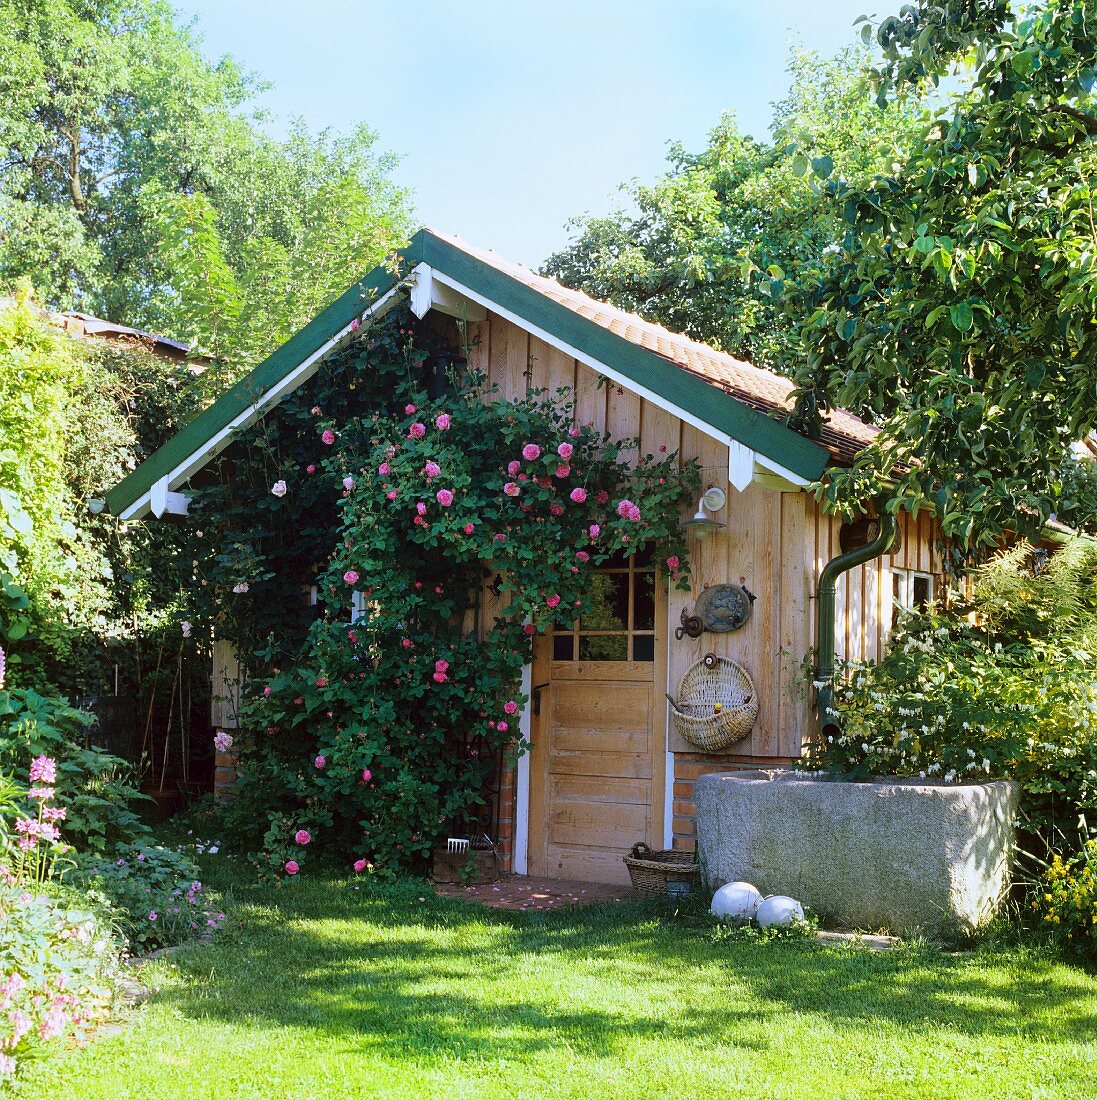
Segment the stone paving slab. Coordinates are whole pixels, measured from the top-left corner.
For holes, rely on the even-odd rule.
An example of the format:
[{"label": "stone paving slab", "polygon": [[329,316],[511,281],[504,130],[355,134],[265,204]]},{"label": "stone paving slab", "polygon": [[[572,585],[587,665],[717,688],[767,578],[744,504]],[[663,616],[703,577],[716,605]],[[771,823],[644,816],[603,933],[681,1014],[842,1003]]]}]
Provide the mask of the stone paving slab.
[{"label": "stone paving slab", "polygon": [[576,905],[599,903],[616,903],[633,899],[630,887],[555,879],[540,879],[516,875],[502,876],[496,883],[465,886],[449,883],[435,883],[435,890],[440,896],[468,900],[493,908],[516,911],[532,911],[564,908]]}]

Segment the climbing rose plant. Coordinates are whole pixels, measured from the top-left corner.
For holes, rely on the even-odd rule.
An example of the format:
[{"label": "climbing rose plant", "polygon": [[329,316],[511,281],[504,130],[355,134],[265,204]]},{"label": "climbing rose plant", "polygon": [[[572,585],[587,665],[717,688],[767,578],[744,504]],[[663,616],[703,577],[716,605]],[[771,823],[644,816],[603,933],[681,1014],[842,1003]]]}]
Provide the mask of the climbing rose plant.
[{"label": "climbing rose plant", "polygon": [[[259,842],[256,820],[267,826],[256,861],[266,876],[294,878],[319,854],[333,855],[360,870],[389,871],[427,859],[439,835],[472,821],[483,804],[498,754],[522,752],[520,678],[537,634],[583,615],[594,569],[610,560],[651,546],[669,581],[687,587],[689,572],[679,513],[698,488],[697,470],[667,454],[625,461],[637,440],[610,440],[590,426],[576,424],[568,393],[503,401],[456,355],[402,312],[363,335],[312,383],[243,439],[230,487],[210,491],[196,512],[222,548],[205,579],[219,636],[233,638],[249,657],[251,689],[242,709],[246,737],[238,738],[243,783],[230,817],[243,834]],[[287,591],[287,568],[302,559],[285,536],[296,529],[325,554],[323,565],[294,577],[288,591],[316,586],[316,617],[293,652],[284,643],[299,613],[286,603],[286,630],[270,613]],[[436,384],[441,363],[449,384]]]}]

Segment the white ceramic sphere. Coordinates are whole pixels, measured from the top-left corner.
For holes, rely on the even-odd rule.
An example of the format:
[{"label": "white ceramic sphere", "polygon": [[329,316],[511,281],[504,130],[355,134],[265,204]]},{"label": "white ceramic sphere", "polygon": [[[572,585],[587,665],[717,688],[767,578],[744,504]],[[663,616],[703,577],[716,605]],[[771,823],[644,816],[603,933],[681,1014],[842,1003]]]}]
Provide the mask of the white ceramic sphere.
[{"label": "white ceramic sphere", "polygon": [[804,920],[804,911],[802,905],[793,898],[782,895],[773,895],[764,899],[757,908],[757,921],[760,926],[765,927],[787,925]]},{"label": "white ceramic sphere", "polygon": [[748,882],[739,881],[726,884],[716,891],[712,899],[711,914],[722,920],[750,920],[754,918],[762,899],[761,892]]}]

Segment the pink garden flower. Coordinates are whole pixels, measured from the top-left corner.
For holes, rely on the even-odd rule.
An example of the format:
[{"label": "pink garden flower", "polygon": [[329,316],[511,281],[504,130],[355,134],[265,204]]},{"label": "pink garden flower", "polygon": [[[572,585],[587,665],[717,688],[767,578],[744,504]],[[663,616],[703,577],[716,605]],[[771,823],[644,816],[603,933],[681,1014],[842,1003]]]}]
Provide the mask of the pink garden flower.
[{"label": "pink garden flower", "polygon": [[521,469],[521,465],[517,460],[513,460],[508,463],[507,470],[512,477],[518,475]]},{"label": "pink garden flower", "polygon": [[285,480],[278,480],[272,485],[271,490],[272,494],[280,498],[285,496],[288,490],[287,484]]},{"label": "pink garden flower", "polygon": [[676,555],[671,555],[666,560],[666,564],[669,570],[675,571],[680,568],[680,558]]},{"label": "pink garden flower", "polygon": [[231,749],[233,745],[233,740],[232,736],[223,730],[219,730],[214,737],[214,742],[215,750],[219,753],[228,753]]},{"label": "pink garden flower", "polygon": [[508,700],[503,707],[505,713],[512,715],[516,713],[518,709],[517,703],[513,700]]},{"label": "pink garden flower", "polygon": [[554,609],[561,603],[561,597],[555,594],[548,597],[545,604],[550,608]]},{"label": "pink garden flower", "polygon": [[362,873],[368,868],[368,861],[364,859],[358,859],[353,864],[353,868],[356,873]]},{"label": "pink garden flower", "polygon": [[287,860],[284,866],[285,872],[289,875],[296,875],[300,869],[298,863],[294,860]]},{"label": "pink garden flower", "polygon": [[575,556],[576,560],[584,563],[589,561],[590,554],[584,551],[578,551]]},{"label": "pink garden flower", "polygon": [[596,495],[596,500],[601,505],[606,505],[609,501],[609,493],[605,490],[600,490]]},{"label": "pink garden flower", "polygon": [[343,578],[346,584],[354,586],[359,581],[360,575],[354,570],[349,570],[344,573]]},{"label": "pink garden flower", "polygon": [[416,506],[416,510],[419,516],[424,516],[427,510],[427,505],[423,502],[417,502]]},{"label": "pink garden flower", "polygon": [[386,493],[386,498],[390,501],[395,501],[398,496],[397,492],[393,490]]},{"label": "pink garden flower", "polygon": [[302,846],[309,844],[312,838],[309,832],[304,829],[300,829],[295,834],[294,838],[296,843]]},{"label": "pink garden flower", "polygon": [[48,801],[53,798],[56,789],[52,787],[36,786],[31,786],[27,792],[27,796],[31,799],[37,801]]},{"label": "pink garden flower", "polygon": [[504,494],[513,497],[517,497],[521,491],[520,487],[514,482],[509,482],[504,485],[503,490]]},{"label": "pink garden flower", "polygon": [[474,533],[475,529],[475,524],[469,523],[464,526],[463,530],[464,534],[470,536]]},{"label": "pink garden flower", "polygon": [[555,477],[562,479],[567,478],[571,472],[570,465],[562,464],[557,466],[555,473]]},{"label": "pink garden flower", "polygon": [[56,783],[56,762],[45,754],[33,759],[30,766],[29,779],[31,783],[42,782],[48,784]]},{"label": "pink garden flower", "polygon": [[448,430],[451,426],[452,421],[449,413],[441,413],[435,420],[435,425],[438,430]]},{"label": "pink garden flower", "polygon": [[501,732],[507,732],[509,728],[508,724],[505,720],[501,720],[496,724],[496,729]]},{"label": "pink garden flower", "polygon": [[531,462],[537,460],[541,454],[541,449],[537,444],[531,443],[527,443],[522,449],[522,455],[525,460]]},{"label": "pink garden flower", "polygon": [[149,922],[155,922],[158,917],[158,912],[154,909],[149,911],[148,917]]},{"label": "pink garden flower", "polygon": [[343,478],[343,485],[345,489],[349,491],[353,489],[355,484],[354,480],[351,476],[347,476]]},{"label": "pink garden flower", "polygon": [[362,782],[367,783],[371,780],[372,774],[369,768],[364,768],[361,774]]},{"label": "pink garden flower", "polygon": [[579,428],[574,426],[568,430],[569,437],[574,438],[579,438],[581,433]]},{"label": "pink garden flower", "polygon": [[404,411],[406,415],[413,415],[417,410],[417,405],[409,403],[405,407]]},{"label": "pink garden flower", "polygon": [[428,461],[423,468],[423,472],[428,479],[431,479],[439,476],[441,472],[440,466],[436,463],[432,461]]},{"label": "pink garden flower", "polygon": [[324,755],[317,755],[314,761],[314,767],[322,771],[326,766],[327,761]]},{"label": "pink garden flower", "polygon": [[311,475],[315,474],[317,470],[316,464],[309,464],[306,468],[306,472]]},{"label": "pink garden flower", "polygon": [[420,422],[414,422],[409,429],[408,438],[411,439],[420,439],[424,437],[426,433],[426,426]]},{"label": "pink garden flower", "polygon": [[330,429],[325,429],[321,436],[322,442],[327,445],[332,445],[335,441],[335,433]]},{"label": "pink garden flower", "polygon": [[632,502],[626,499],[622,499],[618,504],[616,510],[618,516],[625,518],[628,514],[630,509],[634,506]]},{"label": "pink garden flower", "polygon": [[445,671],[435,671],[432,675],[432,679],[439,684],[447,682],[449,678]]},{"label": "pink garden flower", "polygon": [[386,461],[380,464],[378,468],[378,474],[381,476],[388,476],[391,471],[390,463]]},{"label": "pink garden flower", "polygon": [[588,532],[591,539],[597,539],[600,534],[600,526],[597,524],[591,524],[588,529]]},{"label": "pink garden flower", "polygon": [[317,687],[322,688],[326,687],[328,684],[327,678],[323,677],[318,677],[315,682]]},{"label": "pink garden flower", "polygon": [[580,504],[585,502],[587,498],[587,494],[585,489],[581,487],[576,487],[569,495],[572,501]]},{"label": "pink garden flower", "polygon": [[441,489],[436,494],[437,501],[444,507],[448,507],[453,503],[454,495],[452,491],[448,489]]},{"label": "pink garden flower", "polygon": [[572,444],[563,441],[557,448],[557,454],[566,462],[571,460],[574,450]]}]

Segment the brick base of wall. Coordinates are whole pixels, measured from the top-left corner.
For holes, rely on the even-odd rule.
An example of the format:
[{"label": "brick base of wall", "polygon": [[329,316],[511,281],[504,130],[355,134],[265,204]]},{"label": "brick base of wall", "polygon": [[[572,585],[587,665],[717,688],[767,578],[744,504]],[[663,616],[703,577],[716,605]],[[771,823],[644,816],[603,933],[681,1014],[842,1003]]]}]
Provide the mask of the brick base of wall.
[{"label": "brick base of wall", "polygon": [[237,779],[237,757],[232,753],[223,753],[217,752],[215,756],[215,760],[213,793],[215,802],[224,802],[230,799],[235,795]]},{"label": "brick base of wall", "polygon": [[516,810],[516,765],[505,766],[501,777],[498,798],[498,835],[495,839],[500,858],[500,873],[513,871]]}]

